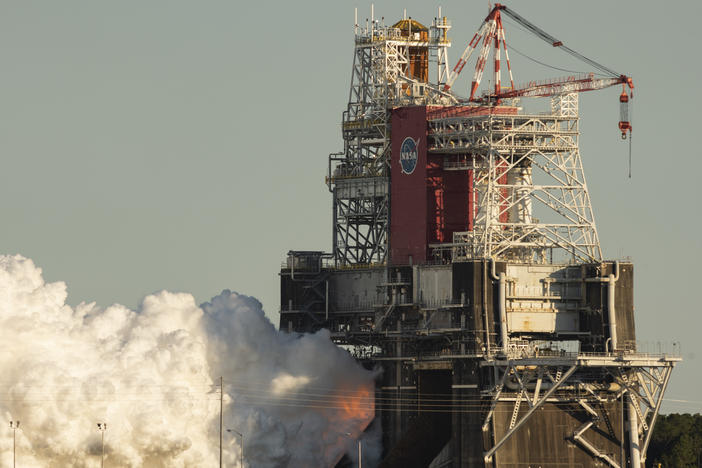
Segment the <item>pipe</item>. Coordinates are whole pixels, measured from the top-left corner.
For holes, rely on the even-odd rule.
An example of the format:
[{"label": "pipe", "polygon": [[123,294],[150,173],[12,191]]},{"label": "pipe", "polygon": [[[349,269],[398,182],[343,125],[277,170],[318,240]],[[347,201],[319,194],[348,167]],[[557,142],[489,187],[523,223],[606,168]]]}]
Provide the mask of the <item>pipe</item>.
[{"label": "pipe", "polygon": [[628,411],[629,423],[630,448],[631,468],[642,468],[640,463],[641,459],[639,447],[638,428],[638,424],[637,415],[633,404],[631,400],[633,396],[629,395]]},{"label": "pipe", "polygon": [[509,341],[507,328],[506,305],[506,276],[504,272],[499,273],[499,277],[495,274],[495,262],[493,258],[491,265],[491,275],[493,279],[498,281],[498,307],[500,319],[500,331],[502,347],[502,351],[507,355]]},{"label": "pipe", "polygon": [[[534,394],[538,396],[537,388],[539,391],[544,390],[549,390],[557,383],[542,380],[541,383],[538,381],[523,382],[523,388],[529,390],[534,390]],[[522,389],[515,377],[509,376],[505,380],[504,386],[510,390],[514,391]],[[570,384],[558,387],[563,390],[578,390],[583,385],[588,385],[586,384]]]},{"label": "pipe", "polygon": [[505,273],[500,273],[499,277],[498,296],[501,332],[501,336],[503,352],[507,355],[509,341],[507,328],[506,307],[506,277]]},{"label": "pipe", "polygon": [[616,351],[618,346],[617,335],[616,317],[615,298],[616,289],[615,288],[615,284],[619,277],[619,262],[615,260],[615,270],[616,274],[612,274],[608,275],[608,314],[611,343],[611,347],[612,351]]},{"label": "pipe", "polygon": [[[593,392],[603,391],[610,393],[616,393],[621,389],[620,385],[614,382],[607,384],[598,385],[580,382],[575,385],[562,386],[561,389],[569,389],[573,390],[578,389],[584,389],[594,394],[592,395],[598,397]],[[524,388],[530,390],[534,390],[538,387],[542,390],[550,389],[553,385],[553,382],[543,381],[539,384],[537,379],[536,381],[532,380],[526,380],[522,382]],[[503,385],[511,390],[520,390],[521,388],[520,383],[514,375],[507,375],[504,380]],[[600,398],[597,399],[600,401],[605,401]]]},{"label": "pipe", "polygon": [[[606,282],[608,285],[608,324],[610,332],[611,346],[612,352],[616,351],[618,346],[617,335],[615,296],[616,291],[615,286],[620,274],[619,261],[615,261],[614,266],[615,274],[610,274],[606,277],[588,278],[584,281],[589,282]],[[608,345],[605,342],[605,347]]]},{"label": "pipe", "polygon": [[[531,390],[536,390],[537,384],[540,390],[546,389],[550,389],[554,384],[550,382],[542,382],[539,384],[537,380],[536,382],[523,382],[523,388]],[[508,389],[513,390],[520,390],[521,387],[515,377],[509,375],[504,384]],[[564,386],[560,388],[565,388]]]},{"label": "pipe", "polygon": [[608,277],[608,317],[612,351],[616,351],[618,346],[617,335],[616,320],[615,297],[615,291],[616,279],[614,274],[610,274]]},{"label": "pipe", "polygon": [[482,269],[483,276],[482,295],[482,301],[483,315],[485,334],[485,348],[487,355],[491,355],[490,331],[489,318],[487,307],[487,265],[483,262]]}]

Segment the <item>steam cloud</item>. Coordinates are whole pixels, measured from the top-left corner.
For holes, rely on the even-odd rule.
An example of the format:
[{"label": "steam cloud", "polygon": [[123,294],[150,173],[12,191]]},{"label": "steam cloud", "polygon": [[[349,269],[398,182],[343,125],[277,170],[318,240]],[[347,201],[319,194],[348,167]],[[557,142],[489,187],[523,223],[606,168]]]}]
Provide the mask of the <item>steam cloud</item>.
[{"label": "steam cloud", "polygon": [[[17,436],[17,465],[24,467],[99,467],[101,442],[96,423],[106,421],[105,442],[106,466],[133,467],[210,467],[219,465],[219,376],[224,376],[224,426],[244,434],[245,467],[331,467],[346,451],[354,458],[357,437],[373,417],[373,374],[359,367],[347,353],[332,344],[326,331],[300,337],[279,332],[264,316],[259,301],[227,290],[199,307],[191,294],[164,292],[147,296],[136,312],[118,304],[102,310],[93,303],[82,303],[73,308],[65,304],[67,295],[65,282],[45,283],[41,270],[29,259],[19,256],[0,256],[0,412],[6,420],[21,421]],[[239,467],[240,439],[235,433],[224,433],[223,449],[224,467]],[[12,466],[12,431],[8,426],[0,436],[0,461],[3,466]],[[378,440],[366,432],[364,442],[364,467],[377,464]]]}]

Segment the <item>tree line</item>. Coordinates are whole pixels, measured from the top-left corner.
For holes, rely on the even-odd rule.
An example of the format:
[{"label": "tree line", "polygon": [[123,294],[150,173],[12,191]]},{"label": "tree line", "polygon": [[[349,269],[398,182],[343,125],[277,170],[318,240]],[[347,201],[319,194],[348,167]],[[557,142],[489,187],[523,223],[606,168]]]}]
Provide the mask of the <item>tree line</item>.
[{"label": "tree line", "polygon": [[674,413],[666,415],[660,415],[656,423],[647,454],[646,467],[651,468],[702,468],[702,414],[678,414]]}]

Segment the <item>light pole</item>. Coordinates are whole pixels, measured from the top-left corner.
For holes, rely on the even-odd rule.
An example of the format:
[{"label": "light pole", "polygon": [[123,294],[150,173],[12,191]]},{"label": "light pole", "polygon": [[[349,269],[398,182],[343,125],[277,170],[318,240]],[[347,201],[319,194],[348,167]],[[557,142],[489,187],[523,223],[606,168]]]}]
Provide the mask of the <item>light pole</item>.
[{"label": "light pole", "polygon": [[[358,468],[362,468],[362,441],[359,437],[359,439],[357,439],[358,449]],[[351,432],[346,432],[345,435],[351,438],[352,436]]]},{"label": "light pole", "polygon": [[101,468],[104,468],[104,435],[107,428],[107,424],[103,422],[104,423],[97,423],[97,427],[100,432],[101,432]]},{"label": "light pole", "polygon": [[227,429],[227,432],[237,434],[240,438],[241,445],[240,446],[240,468],[244,468],[244,437],[242,433],[233,429]]},{"label": "light pole", "polygon": [[222,450],[223,428],[223,378],[224,377],[220,376],[220,410],[219,433],[219,468],[223,468],[222,461]]},{"label": "light pole", "polygon": [[19,427],[20,425],[20,421],[10,421],[9,424],[10,428],[13,429],[13,468],[16,466],[16,431]]},{"label": "light pole", "polygon": [[362,468],[362,440],[359,438],[357,442],[358,442],[358,456],[359,460],[358,463],[359,468]]}]

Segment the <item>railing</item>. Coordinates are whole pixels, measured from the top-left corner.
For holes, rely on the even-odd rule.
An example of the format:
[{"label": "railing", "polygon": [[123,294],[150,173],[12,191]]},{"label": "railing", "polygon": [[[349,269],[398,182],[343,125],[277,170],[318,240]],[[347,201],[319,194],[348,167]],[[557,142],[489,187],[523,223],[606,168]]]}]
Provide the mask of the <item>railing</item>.
[{"label": "railing", "polygon": [[[659,358],[663,356],[677,358],[682,356],[680,342],[669,342],[623,341],[615,350],[607,351],[583,351],[579,349],[580,343],[575,340],[563,342],[556,342],[548,348],[543,346],[550,346],[542,341],[525,341],[512,341],[508,347],[507,354],[508,359],[536,358],[549,357],[555,358],[574,359],[583,358],[626,357],[627,355],[648,358]],[[490,346],[490,355],[504,356],[504,349],[499,346]]]},{"label": "railing", "polygon": [[381,268],[385,267],[385,263],[359,263],[355,264],[343,264],[337,265],[332,267],[337,270],[353,270],[368,269]]},{"label": "railing", "polygon": [[412,38],[402,36],[400,28],[384,27],[373,27],[371,30],[365,29],[356,33],[356,41],[365,43],[373,41],[396,40],[403,40],[408,41]]},{"label": "railing", "polygon": [[334,261],[333,254],[319,251],[289,251],[286,260],[281,265],[281,269],[290,269],[296,273],[308,275],[313,274],[319,274],[323,268],[330,268],[334,267]]},{"label": "railing", "polygon": [[453,308],[458,307],[464,306],[467,304],[464,304],[459,301],[455,301],[452,299],[434,299],[426,300],[422,299],[416,303],[420,308],[429,309]]},{"label": "railing", "polygon": [[623,347],[629,352],[646,355],[665,355],[682,357],[681,342],[668,342],[641,340],[637,340],[634,342],[628,341],[624,342],[625,346]]},{"label": "railing", "polygon": [[378,308],[377,302],[369,301],[364,301],[356,303],[352,302],[341,304],[336,304],[333,308],[333,312],[350,313],[365,313],[368,311],[374,310]]}]

